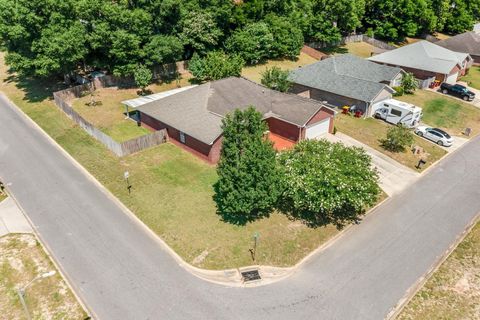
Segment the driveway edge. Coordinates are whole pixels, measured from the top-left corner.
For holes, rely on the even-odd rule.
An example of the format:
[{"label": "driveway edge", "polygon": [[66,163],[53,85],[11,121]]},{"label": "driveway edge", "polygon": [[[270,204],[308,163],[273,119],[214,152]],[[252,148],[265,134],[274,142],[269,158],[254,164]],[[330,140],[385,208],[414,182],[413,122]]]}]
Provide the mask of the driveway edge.
[{"label": "driveway edge", "polygon": [[[147,234],[173,257],[179,266],[191,274],[205,281],[228,287],[256,287],[266,285],[280,281],[290,276],[313,256],[328,248],[350,230],[355,225],[349,225],[341,231],[311,252],[292,267],[279,267],[259,265],[253,265],[236,268],[221,270],[211,270],[198,268],[190,264],[184,260],[158,235],[154,232],[102,184],[85,168],[65,150],[32,119],[12,101],[4,94],[0,92],[1,96],[14,107],[13,109],[35,129],[45,136],[50,143],[57,149],[91,181],[110,199],[122,209],[132,221],[145,230]],[[40,236],[32,222],[14,196],[12,197],[26,217],[45,250],[56,266],[61,272],[70,288],[74,292],[72,283],[64,271],[58,265],[48,246]],[[246,284],[242,281],[241,274],[242,270],[258,269],[263,280]],[[391,198],[388,197],[367,211],[365,217],[369,217],[382,204]],[[81,304],[89,314],[94,314],[85,305],[82,300]],[[80,297],[75,293],[73,294],[81,301]]]},{"label": "driveway edge", "polygon": [[426,273],[421,277],[407,290],[405,295],[400,299],[396,306],[392,308],[385,318],[387,320],[393,320],[401,313],[404,308],[420,290],[424,285],[433,275],[470,232],[476,224],[476,223],[480,221],[480,211],[472,220],[467,226],[462,233],[456,238],[454,243],[437,259]]}]

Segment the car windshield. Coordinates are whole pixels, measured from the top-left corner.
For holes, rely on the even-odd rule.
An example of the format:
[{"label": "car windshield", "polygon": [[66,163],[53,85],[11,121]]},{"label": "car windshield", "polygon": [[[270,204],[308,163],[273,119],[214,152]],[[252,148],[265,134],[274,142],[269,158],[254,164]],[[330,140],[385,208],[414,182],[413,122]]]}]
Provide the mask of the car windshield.
[{"label": "car windshield", "polygon": [[434,131],[435,131],[441,134],[447,138],[448,139],[452,137],[446,132],[440,129],[436,128],[435,128],[431,130]]}]

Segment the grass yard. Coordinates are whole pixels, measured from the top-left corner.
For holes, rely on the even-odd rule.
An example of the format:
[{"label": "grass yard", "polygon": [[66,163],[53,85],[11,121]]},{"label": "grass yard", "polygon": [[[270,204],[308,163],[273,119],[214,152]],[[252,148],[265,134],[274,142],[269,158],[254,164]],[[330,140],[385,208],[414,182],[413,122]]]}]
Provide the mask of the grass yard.
[{"label": "grass yard", "polygon": [[[338,232],[333,226],[315,229],[309,228],[298,222],[288,220],[284,215],[274,214],[269,218],[241,227],[222,222],[215,212],[212,185],[217,178],[214,167],[205,163],[182,149],[168,143],[119,159],[71,121],[53,104],[50,93],[44,91],[45,83],[23,81],[20,88],[16,86],[15,78],[6,82],[0,80],[0,89],[15,103],[129,208],[147,225],[160,236],[183,258],[188,262],[193,263],[194,259],[204,253],[205,259],[197,259],[195,265],[202,268],[217,269],[239,267],[252,264],[249,249],[253,246],[253,234],[259,231],[260,237],[257,254],[257,263],[266,265],[289,266],[294,264]],[[133,185],[132,194],[128,194],[123,177],[124,170],[130,171],[130,181]],[[0,78],[7,74],[7,69],[0,60]],[[35,101],[28,97],[38,97]]]},{"label": "grass yard", "polygon": [[[55,270],[54,266],[33,235],[27,234],[17,234],[0,237],[0,307],[2,319],[24,319],[25,315],[17,293],[18,288],[25,285],[40,274]],[[35,282],[26,290],[25,301],[33,319],[86,319],[86,314],[73,295],[61,276],[57,273],[53,276]]]},{"label": "grass yard", "polygon": [[271,68],[275,66],[279,67],[283,70],[291,70],[310,64],[317,62],[317,60],[302,52],[301,52],[298,58],[298,60],[294,61],[286,59],[276,60],[268,60],[266,63],[253,66],[247,66],[243,68],[242,72],[242,76],[248,79],[256,82],[261,84],[261,73],[265,71],[267,68]]},{"label": "grass yard", "polygon": [[[95,101],[101,102],[101,105],[93,106],[88,105],[92,98],[89,94],[73,101],[73,108],[78,112],[86,119],[106,134],[110,136],[116,141],[121,142],[141,136],[151,132],[143,127],[138,127],[135,122],[129,119],[125,119],[125,108],[121,101],[139,97],[137,93],[138,89],[134,88],[112,88],[101,88],[96,90],[94,94]],[[169,83],[153,84],[147,88],[154,93],[165,91],[177,88],[177,83],[173,81]],[[188,76],[180,80],[179,85],[184,86],[189,85]]]},{"label": "grass yard", "polygon": [[466,127],[473,129],[471,136],[476,135],[480,132],[480,109],[456,99],[452,98],[448,96],[426,90],[418,90],[413,94],[396,97],[396,99],[411,103],[423,108],[423,116],[422,121],[432,126],[442,128],[454,135],[461,135]]},{"label": "grass yard", "polygon": [[413,298],[405,307],[397,319],[402,320],[445,319],[480,319],[480,223],[477,223],[470,233],[460,244]]},{"label": "grass yard", "polygon": [[474,87],[472,88],[479,89],[480,91],[480,66],[472,66],[469,71],[469,73],[461,78],[461,80],[467,82],[469,86]]},{"label": "grass yard", "polygon": [[[369,118],[356,118],[349,115],[339,114],[335,119],[335,127],[340,131],[350,136],[387,155],[402,164],[417,171],[415,167],[418,163],[420,157],[414,154],[409,150],[402,152],[396,153],[388,151],[381,147],[379,140],[385,137],[388,129],[391,125],[377,119]],[[426,154],[421,157],[427,160],[427,163],[420,169],[423,170],[438,160],[446,154],[446,151],[439,147],[415,135],[414,134],[415,144],[421,147],[425,150]]]},{"label": "grass yard", "polygon": [[335,55],[340,54],[344,54],[348,53],[364,58],[370,57],[373,51],[374,53],[375,47],[365,42],[353,42],[337,47],[332,47],[322,48],[321,51],[326,53]]}]

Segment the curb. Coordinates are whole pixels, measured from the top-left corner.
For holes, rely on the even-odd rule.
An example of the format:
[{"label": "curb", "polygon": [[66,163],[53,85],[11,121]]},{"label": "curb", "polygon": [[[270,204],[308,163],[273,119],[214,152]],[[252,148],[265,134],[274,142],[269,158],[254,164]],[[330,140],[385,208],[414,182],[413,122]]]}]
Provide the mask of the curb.
[{"label": "curb", "polygon": [[[221,270],[211,270],[198,268],[190,264],[181,258],[160,236],[155,233],[146,225],[127,207],[116,197],[75,159],[66,151],[51,137],[32,119],[26,114],[4,94],[0,92],[0,95],[4,97],[13,107],[14,111],[27,121],[31,126],[45,136],[50,143],[57,149],[110,199],[135,223],[145,230],[147,234],[163,248],[174,258],[178,265],[191,274],[205,281],[228,287],[254,287],[266,285],[283,280],[291,275],[313,256],[329,247],[337,240],[349,231],[355,225],[349,225],[341,231],[311,252],[292,267],[280,267],[257,265],[244,266],[236,268]],[[243,283],[240,273],[244,270],[255,269],[259,270],[262,277],[261,281],[253,283]],[[374,213],[375,209],[391,198],[388,197],[370,209],[366,213],[365,217],[369,216]],[[39,239],[41,239],[29,218],[27,218]],[[52,260],[54,259],[45,243],[45,248]],[[24,214],[26,216],[25,212],[18,203],[14,197],[12,197]]]},{"label": "curb", "polygon": [[[90,309],[77,292],[80,292],[80,290],[74,290],[75,286],[72,281],[68,276],[66,272],[61,267],[51,253],[50,249],[46,243],[42,238],[38,232],[35,226],[28,216],[25,212],[23,208],[12,193],[8,191],[8,186],[4,186],[7,194],[15,203],[24,216],[27,221],[31,227],[33,232],[28,234],[33,234],[36,238],[41,246],[43,250],[49,258],[72,293],[77,301],[80,305],[87,315],[87,319],[95,313]],[[98,317],[94,316],[92,317],[98,320]],[[0,178],[1,181],[5,181]]]},{"label": "curb", "polygon": [[425,283],[429,280],[451,254],[465,238],[470,232],[476,224],[476,223],[480,221],[480,211],[472,220],[467,226],[461,234],[456,238],[454,243],[434,262],[430,269],[425,272],[406,292],[404,296],[400,299],[396,306],[391,309],[385,318],[387,320],[393,320],[401,313],[404,308],[423,287]]}]

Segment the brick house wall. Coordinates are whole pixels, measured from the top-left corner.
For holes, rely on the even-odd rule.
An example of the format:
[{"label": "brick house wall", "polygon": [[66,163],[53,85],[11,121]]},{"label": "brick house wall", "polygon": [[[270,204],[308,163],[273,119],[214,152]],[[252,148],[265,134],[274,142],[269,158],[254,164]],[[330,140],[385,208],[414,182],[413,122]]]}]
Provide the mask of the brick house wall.
[{"label": "brick house wall", "polygon": [[301,137],[301,133],[299,127],[293,124],[274,118],[267,118],[266,121],[268,125],[269,129],[269,131],[275,134],[279,135],[292,141],[298,142]]},{"label": "brick house wall", "polygon": [[185,140],[184,144],[180,138],[180,131],[166,124],[143,113],[139,112],[140,114],[141,125],[151,130],[157,130],[166,129],[168,134],[169,141],[180,147],[211,163],[217,163],[219,159],[220,155],[221,145],[221,137],[219,137],[211,146],[194,138],[184,133]]}]

